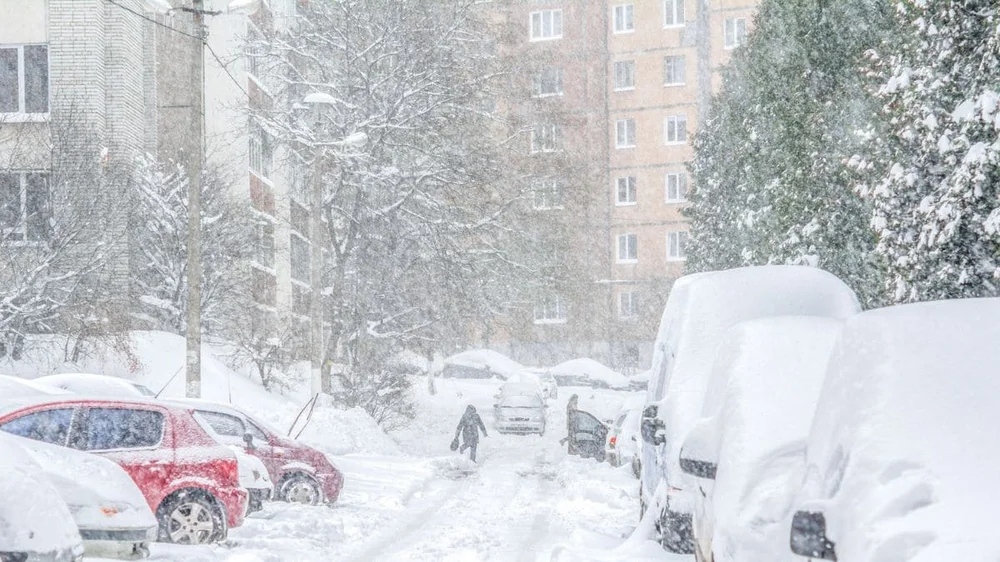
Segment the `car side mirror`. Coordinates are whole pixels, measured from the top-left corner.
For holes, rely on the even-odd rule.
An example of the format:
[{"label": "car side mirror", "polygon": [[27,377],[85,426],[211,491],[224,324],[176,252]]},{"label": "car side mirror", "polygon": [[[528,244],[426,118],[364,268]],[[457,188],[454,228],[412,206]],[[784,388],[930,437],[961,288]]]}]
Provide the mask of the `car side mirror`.
[{"label": "car side mirror", "polygon": [[715,463],[685,457],[682,451],[680,459],[680,468],[686,473],[698,478],[712,480],[716,479],[717,467]]},{"label": "car side mirror", "polygon": [[641,425],[640,431],[643,441],[656,446],[663,445],[666,441],[665,427],[663,421],[658,418],[643,418]]},{"label": "car side mirror", "polygon": [[795,512],[792,521],[790,539],[790,546],[793,553],[802,556],[820,560],[837,560],[834,543],[826,537],[826,523],[824,514],[820,512],[800,511]]},{"label": "car side mirror", "polygon": [[252,434],[248,432],[243,435],[243,440],[249,450],[254,448],[254,439]]}]

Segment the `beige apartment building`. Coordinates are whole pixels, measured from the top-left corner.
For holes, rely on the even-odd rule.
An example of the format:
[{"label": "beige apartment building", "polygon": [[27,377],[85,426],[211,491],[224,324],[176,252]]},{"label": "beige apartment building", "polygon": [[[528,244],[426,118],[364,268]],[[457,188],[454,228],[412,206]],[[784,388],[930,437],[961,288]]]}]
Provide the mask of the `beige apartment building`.
[{"label": "beige apartment building", "polygon": [[638,355],[638,369],[648,364],[659,319],[672,282],[684,273],[688,227],[683,211],[692,184],[687,167],[693,156],[692,139],[708,109],[711,95],[721,82],[719,68],[728,61],[732,50],[744,43],[758,0],[506,0],[491,3],[502,21],[501,51],[517,60],[510,105],[502,109],[529,130],[524,146],[539,186],[537,211],[540,224],[568,226],[576,237],[563,259],[576,265],[584,264],[586,288],[566,286],[560,295],[543,294],[519,325],[516,321],[505,350],[526,362],[548,362],[586,353],[620,369],[630,355]]}]

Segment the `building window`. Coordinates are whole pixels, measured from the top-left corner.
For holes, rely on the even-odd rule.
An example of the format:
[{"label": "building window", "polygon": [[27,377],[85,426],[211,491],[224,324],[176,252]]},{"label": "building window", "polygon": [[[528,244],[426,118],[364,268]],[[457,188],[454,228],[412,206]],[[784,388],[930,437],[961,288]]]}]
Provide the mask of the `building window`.
[{"label": "building window", "polygon": [[635,89],[635,62],[630,60],[628,61],[616,61],[614,64],[614,88],[616,91],[631,90]]},{"label": "building window", "polygon": [[623,234],[617,236],[617,263],[633,263],[637,262],[637,234]]},{"label": "building window", "polygon": [[728,18],[725,20],[724,41],[724,49],[733,49],[745,44],[747,35],[747,23],[746,18]]},{"label": "building window", "polygon": [[613,17],[614,23],[614,33],[626,33],[634,31],[634,4],[625,4],[623,5],[614,6],[614,13]]},{"label": "building window", "polygon": [[563,191],[561,183],[554,180],[540,180],[535,183],[534,188],[534,208],[537,210],[544,210],[559,209],[563,208]]},{"label": "building window", "polygon": [[616,148],[619,149],[635,147],[635,123],[634,119],[621,119],[616,121]]},{"label": "building window", "polygon": [[20,241],[38,241],[48,239],[50,232],[50,204],[49,177],[47,173],[33,172],[0,172],[0,239]]},{"label": "building window", "polygon": [[533,96],[538,97],[555,96],[563,94],[563,69],[558,67],[546,67],[536,74],[533,81]]},{"label": "building window", "polygon": [[566,310],[566,306],[561,296],[557,295],[550,295],[540,300],[534,307],[534,324],[558,324],[565,323],[567,318]]},{"label": "building window", "polygon": [[635,205],[637,202],[636,178],[632,176],[625,176],[616,178],[616,205],[622,206],[629,205]]},{"label": "building window", "polygon": [[664,132],[665,144],[683,144],[687,142],[687,120],[686,116],[681,115],[679,116],[669,116],[665,119]]},{"label": "building window", "polygon": [[664,57],[664,86],[684,85],[685,81],[685,55],[676,55],[674,56],[668,56]]},{"label": "building window", "polygon": [[684,0],[664,0],[664,27],[677,27],[685,25]]},{"label": "building window", "polygon": [[309,284],[311,281],[311,273],[310,269],[311,261],[311,247],[308,241],[296,233],[290,233],[290,262],[291,278],[302,283]]},{"label": "building window", "polygon": [[561,9],[554,10],[545,10],[532,12],[530,16],[531,30],[531,41],[559,39],[562,35],[563,14]]},{"label": "building window", "polygon": [[246,62],[247,72],[256,78],[262,77],[261,70],[261,64],[264,53],[263,44],[263,37],[254,24],[248,20],[247,32],[246,55]]},{"label": "building window", "polygon": [[531,153],[548,152],[554,152],[559,149],[561,140],[561,131],[559,126],[555,124],[535,124],[531,133]]},{"label": "building window", "polygon": [[23,45],[19,46],[0,47],[0,114],[8,113],[19,114],[47,114],[49,110],[49,66],[47,45]]},{"label": "building window", "polygon": [[686,201],[687,191],[687,173],[679,172],[681,173],[668,173],[666,176],[666,202],[671,203],[682,202]]},{"label": "building window", "polygon": [[273,158],[273,145],[267,133],[261,125],[255,121],[251,121],[249,139],[249,169],[262,178],[269,178],[270,176]]},{"label": "building window", "polygon": [[638,315],[638,304],[636,294],[631,291],[624,291],[619,294],[618,312],[621,318],[632,318]]},{"label": "building window", "polygon": [[275,253],[274,226],[269,220],[260,219],[255,226],[255,232],[254,259],[257,264],[266,268],[274,268]]},{"label": "building window", "polygon": [[667,234],[667,261],[682,261],[686,259],[686,245],[688,237],[688,232],[671,232]]}]

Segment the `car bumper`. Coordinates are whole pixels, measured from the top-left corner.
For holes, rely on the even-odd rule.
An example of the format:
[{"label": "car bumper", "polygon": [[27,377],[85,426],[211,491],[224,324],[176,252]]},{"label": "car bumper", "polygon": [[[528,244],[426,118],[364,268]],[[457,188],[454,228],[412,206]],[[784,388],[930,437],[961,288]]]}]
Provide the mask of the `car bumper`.
[{"label": "car bumper", "polygon": [[497,431],[501,433],[527,434],[534,433],[541,433],[545,427],[545,423],[541,421],[498,421],[496,424]]},{"label": "car bumper", "polygon": [[343,488],[344,478],[340,472],[317,475],[319,481],[324,495],[324,501],[328,504],[332,504],[336,502]]},{"label": "car bumper", "polygon": [[251,488],[247,490],[248,494],[247,514],[253,513],[263,509],[263,503],[271,499],[272,491],[270,488]]},{"label": "car bumper", "polygon": [[229,528],[235,528],[242,525],[249,506],[249,494],[244,488],[230,488],[228,489],[220,489],[213,491],[216,497],[224,508],[226,517],[226,523]]}]

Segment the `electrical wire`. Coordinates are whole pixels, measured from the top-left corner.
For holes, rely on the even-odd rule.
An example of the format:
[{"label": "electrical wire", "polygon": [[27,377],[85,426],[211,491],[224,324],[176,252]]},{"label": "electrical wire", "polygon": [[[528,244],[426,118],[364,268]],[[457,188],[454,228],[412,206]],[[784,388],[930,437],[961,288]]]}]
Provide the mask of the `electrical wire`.
[{"label": "electrical wire", "polygon": [[109,3],[136,16],[169,30],[184,36],[195,39],[202,39],[202,38],[190,33],[178,29],[163,23],[153,18],[151,18],[140,12],[121,4],[115,0],[105,0]]},{"label": "electrical wire", "polygon": [[247,98],[249,98],[249,94],[248,92],[239,81],[229,70],[227,66],[216,53],[209,43],[205,42],[205,46],[213,57],[218,63],[222,69],[226,74]]}]

